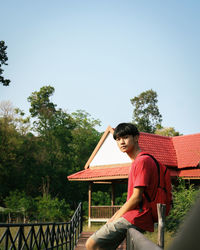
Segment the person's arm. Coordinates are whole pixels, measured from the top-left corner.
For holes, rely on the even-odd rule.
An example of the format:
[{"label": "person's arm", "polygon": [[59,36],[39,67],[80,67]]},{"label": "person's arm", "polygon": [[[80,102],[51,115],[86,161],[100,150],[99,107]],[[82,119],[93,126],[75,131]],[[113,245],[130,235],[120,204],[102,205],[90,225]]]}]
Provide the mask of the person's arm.
[{"label": "person's arm", "polygon": [[144,187],[136,187],[135,189],[134,187],[133,193],[132,195],[126,203],[124,203],[124,204],[113,216],[107,223],[108,223],[117,219],[121,217],[128,211],[135,208],[140,202],[141,200],[142,202],[142,195],[144,191]]}]

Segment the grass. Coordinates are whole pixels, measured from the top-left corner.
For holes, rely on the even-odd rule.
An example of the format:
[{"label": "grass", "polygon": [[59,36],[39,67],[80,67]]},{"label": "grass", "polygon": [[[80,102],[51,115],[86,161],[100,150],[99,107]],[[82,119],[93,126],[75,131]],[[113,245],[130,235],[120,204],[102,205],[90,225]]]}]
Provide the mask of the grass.
[{"label": "grass", "polygon": [[[88,228],[88,226],[86,222],[85,222],[83,226],[83,231],[86,232],[94,232],[99,229],[103,224],[104,226],[104,223],[93,223],[91,224],[91,228]],[[165,244],[165,249],[169,249],[167,248],[169,247],[171,242],[172,242],[174,235],[174,233],[172,232],[165,232],[165,241],[164,246]],[[147,238],[152,241],[156,244],[157,244],[157,242],[158,232],[156,228],[155,231],[153,233],[149,232],[147,232],[143,235]]]}]

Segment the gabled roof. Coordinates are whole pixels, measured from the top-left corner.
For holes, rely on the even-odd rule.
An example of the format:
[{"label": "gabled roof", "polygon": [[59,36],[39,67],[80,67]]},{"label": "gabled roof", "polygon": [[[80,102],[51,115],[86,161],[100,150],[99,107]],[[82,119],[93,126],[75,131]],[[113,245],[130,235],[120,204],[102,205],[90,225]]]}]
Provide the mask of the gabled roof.
[{"label": "gabled roof", "polygon": [[163,136],[152,134],[141,132],[140,134],[139,141],[140,149],[141,147],[142,151],[145,151],[153,155],[157,159],[165,165],[168,166],[172,167],[176,167],[177,165],[177,161],[176,152],[171,137]]},{"label": "gabled roof", "polygon": [[[181,169],[199,166],[200,154],[200,134],[189,135],[185,136],[170,137],[140,132],[139,143],[142,150],[147,152],[153,155],[161,162],[165,165],[176,170],[171,172],[172,175],[187,176],[185,171],[176,171],[179,169]],[[113,137],[114,129],[108,126],[85,166],[85,170],[76,173],[69,176],[68,177],[69,180],[99,180],[120,179],[127,178],[131,161],[127,155],[123,153],[119,150]],[[196,171],[193,174],[188,172],[189,176],[196,178],[200,177],[200,171]]]},{"label": "gabled roof", "polygon": [[172,138],[173,142],[176,152],[178,163],[178,168],[184,168],[193,167],[197,167],[200,161],[200,133],[198,134],[187,135],[174,137]]}]

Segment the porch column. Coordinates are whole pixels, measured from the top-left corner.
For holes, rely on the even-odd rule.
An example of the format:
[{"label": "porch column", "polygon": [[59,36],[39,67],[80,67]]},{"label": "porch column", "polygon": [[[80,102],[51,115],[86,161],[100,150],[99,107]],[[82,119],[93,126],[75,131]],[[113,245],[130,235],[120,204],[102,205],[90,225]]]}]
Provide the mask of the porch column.
[{"label": "porch column", "polygon": [[112,189],[111,193],[112,191],[111,196],[111,206],[114,206],[115,202],[115,185],[112,181]]},{"label": "porch column", "polygon": [[112,188],[111,195],[111,207],[112,215],[114,215],[115,211],[114,204],[115,206],[115,185],[112,181],[111,188]]},{"label": "porch column", "polygon": [[89,183],[88,198],[88,226],[90,229],[91,225],[91,202],[92,194],[91,196],[92,192],[92,182]]}]

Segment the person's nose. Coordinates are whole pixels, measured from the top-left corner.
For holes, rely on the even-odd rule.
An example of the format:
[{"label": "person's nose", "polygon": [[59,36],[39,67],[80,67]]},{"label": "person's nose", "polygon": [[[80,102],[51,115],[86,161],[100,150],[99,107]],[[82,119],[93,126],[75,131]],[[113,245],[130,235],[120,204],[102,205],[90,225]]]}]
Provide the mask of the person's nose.
[{"label": "person's nose", "polygon": [[124,144],[125,142],[124,138],[120,138],[120,144]]}]

